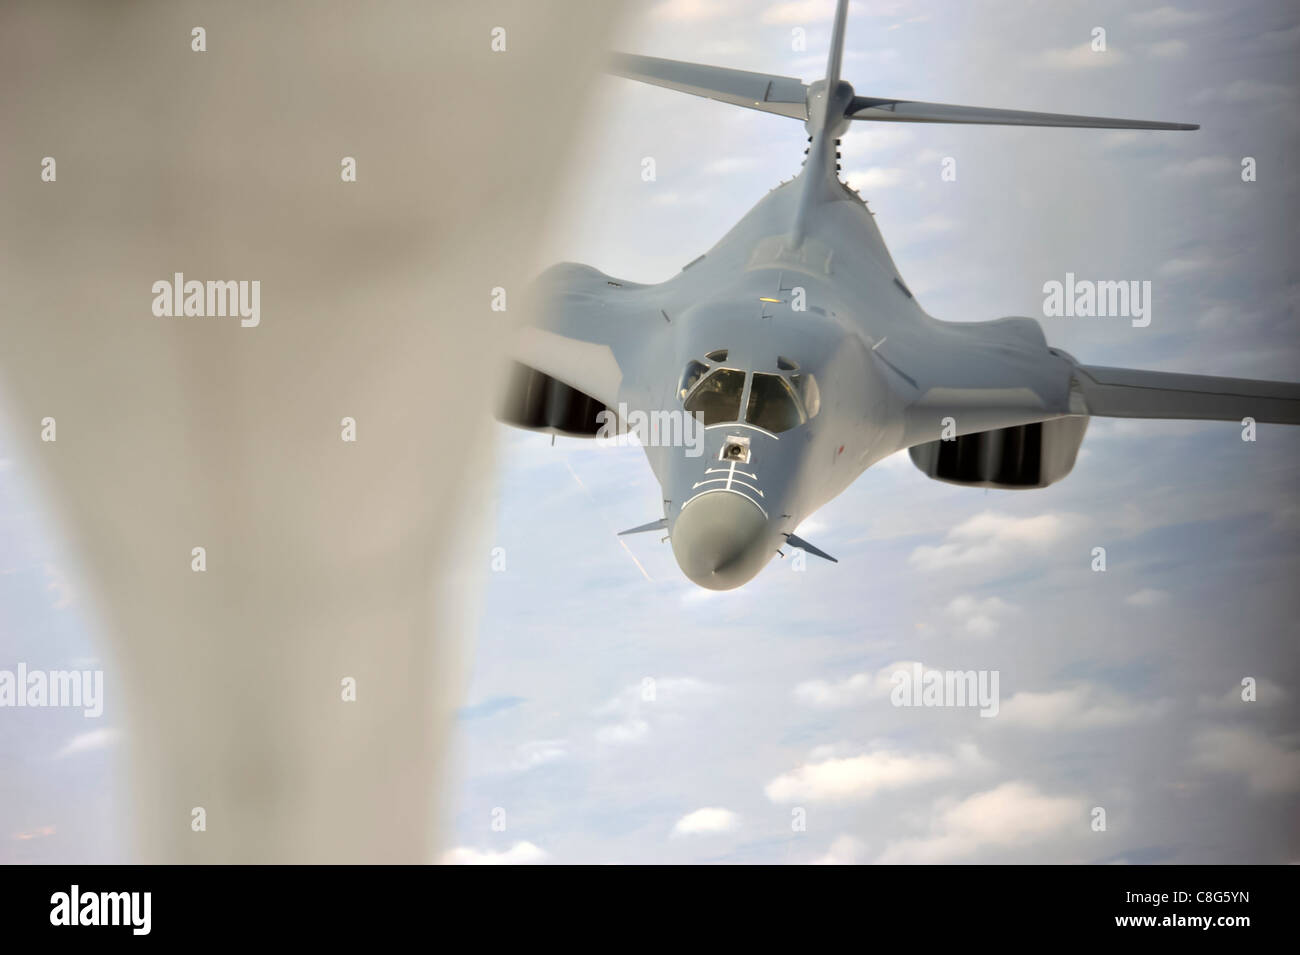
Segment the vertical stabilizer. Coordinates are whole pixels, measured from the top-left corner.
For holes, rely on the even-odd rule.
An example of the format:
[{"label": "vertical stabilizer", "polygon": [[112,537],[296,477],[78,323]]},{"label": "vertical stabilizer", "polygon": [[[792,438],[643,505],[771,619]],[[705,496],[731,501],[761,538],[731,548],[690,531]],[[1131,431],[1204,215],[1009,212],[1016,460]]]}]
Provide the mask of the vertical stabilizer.
[{"label": "vertical stabilizer", "polygon": [[818,203],[832,197],[838,177],[838,140],[849,123],[846,113],[854,95],[853,87],[840,79],[849,0],[838,0],[834,17],[825,79],[809,86],[806,128],[809,135],[809,150],[801,177],[799,202],[789,238],[792,247],[802,243],[810,210]]}]

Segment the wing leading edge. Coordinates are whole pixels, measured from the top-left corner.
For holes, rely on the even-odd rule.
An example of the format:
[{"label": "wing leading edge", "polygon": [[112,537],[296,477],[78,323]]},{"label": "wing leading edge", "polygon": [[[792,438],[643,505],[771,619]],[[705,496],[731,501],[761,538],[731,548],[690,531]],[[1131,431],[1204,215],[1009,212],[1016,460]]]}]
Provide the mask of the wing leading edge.
[{"label": "wing leading edge", "polygon": [[1096,366],[1077,365],[1075,378],[1089,415],[1109,417],[1219,420],[1240,420],[1247,417],[1263,423],[1300,424],[1300,384],[1278,381],[1233,378]]},{"label": "wing leading edge", "polygon": [[801,120],[807,120],[807,88],[800,79],[631,54],[615,53],[610,63],[609,72],[631,79],[735,105]]},{"label": "wing leading edge", "polygon": [[900,122],[1086,128],[1171,130],[1197,130],[1199,125],[1057,113],[965,106],[906,100],[854,96],[846,113],[853,120]]}]

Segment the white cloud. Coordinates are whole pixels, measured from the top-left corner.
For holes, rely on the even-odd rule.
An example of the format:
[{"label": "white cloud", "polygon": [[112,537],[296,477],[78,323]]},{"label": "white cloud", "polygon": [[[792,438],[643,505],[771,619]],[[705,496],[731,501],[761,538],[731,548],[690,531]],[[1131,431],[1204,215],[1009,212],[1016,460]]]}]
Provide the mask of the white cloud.
[{"label": "white cloud", "polygon": [[873,673],[858,673],[839,681],[810,680],[799,683],[794,690],[795,698],[806,705],[830,709],[852,706],[874,699],[887,699],[893,687],[891,676],[899,670],[911,671],[914,661],[901,661],[889,665]]},{"label": "white cloud", "polygon": [[1300,790],[1300,752],[1285,749],[1254,732],[1221,728],[1203,732],[1196,737],[1193,746],[1192,764],[1215,773],[1237,775],[1244,778],[1252,792],[1260,794],[1274,794]]},{"label": "white cloud", "polygon": [[694,678],[669,678],[665,677],[629,685],[594,711],[597,717],[614,717],[613,721],[597,729],[595,735],[598,742],[617,745],[638,742],[647,738],[651,733],[655,722],[669,718],[687,708],[708,703],[718,696],[720,688]]},{"label": "white cloud", "polygon": [[915,137],[914,131],[906,128],[905,124],[862,122],[850,128],[842,139],[841,154],[847,158],[894,148],[912,141]]},{"label": "white cloud", "polygon": [[596,730],[595,737],[598,742],[610,744],[624,744],[637,742],[647,738],[650,732],[649,722],[638,719],[630,719],[625,722],[603,726]]},{"label": "white cloud", "polygon": [[693,701],[712,698],[718,694],[720,687],[691,677],[652,678],[626,686],[620,692],[597,709],[598,715],[639,711],[643,706],[679,706]]},{"label": "white cloud", "polygon": [[843,803],[868,799],[878,792],[903,788],[953,776],[964,762],[977,762],[979,758],[972,748],[958,757],[934,753],[905,754],[897,751],[880,749],[852,757],[830,758],[804,764],[791,772],[780,775],[767,784],[765,792],[769,799],[776,803],[815,802]]},{"label": "white cloud", "polygon": [[1084,802],[1076,798],[1046,796],[1029,783],[1014,781],[974,795],[946,808],[941,808],[931,823],[929,834],[923,837],[898,841],[888,846],[877,861],[884,863],[941,863],[966,858],[983,848],[1010,848],[1039,843],[1045,838],[1063,834],[1075,827],[1086,830],[1088,819]]},{"label": "white cloud", "polygon": [[1244,687],[1239,684],[1231,687],[1220,696],[1202,695],[1198,700],[1198,706],[1203,709],[1231,712],[1242,712],[1252,707],[1266,707],[1280,702],[1287,697],[1287,693],[1279,685],[1264,679],[1257,679],[1255,686],[1255,699],[1248,702],[1242,698]]},{"label": "white cloud", "polygon": [[809,751],[808,760],[818,762],[832,758],[855,756],[861,751],[861,746],[846,741],[834,742],[836,743],[820,744]]},{"label": "white cloud", "polygon": [[738,814],[724,808],[706,807],[691,812],[679,819],[673,828],[673,835],[711,834],[732,831],[739,827],[740,821]]},{"label": "white cloud", "polygon": [[1127,596],[1124,602],[1130,606],[1145,607],[1153,607],[1162,606],[1168,603],[1170,595],[1166,591],[1150,588],[1143,588]]},{"label": "white cloud", "polygon": [[904,171],[898,168],[889,168],[876,166],[849,173],[845,180],[849,187],[859,192],[885,189],[896,185],[904,180]]},{"label": "white cloud", "polygon": [[1167,710],[1170,704],[1165,700],[1137,703],[1087,684],[1050,692],[1020,692],[1001,704],[999,717],[989,723],[1052,731],[1107,728],[1160,718]]},{"label": "white cloud", "polygon": [[512,768],[517,771],[526,771],[541,765],[561,759],[568,755],[567,746],[567,740],[538,740],[518,745],[512,764]]},{"label": "white cloud", "polygon": [[949,531],[943,544],[936,546],[923,545],[915,548],[909,557],[909,564],[920,569],[931,571],[964,566],[992,566],[1009,557],[1020,554],[1027,550],[1042,552],[1047,546],[1062,540],[1073,521],[1069,515],[1048,513],[1025,518],[989,511],[985,511],[966,520]]},{"label": "white cloud", "polygon": [[74,736],[70,741],[55,754],[56,759],[109,747],[119,742],[122,737],[120,730],[109,728],[101,728]]},{"label": "white cloud", "polygon": [[859,840],[849,835],[839,835],[831,844],[826,854],[813,861],[813,865],[849,865],[856,864],[863,860],[865,853],[865,845]]},{"label": "white cloud", "polygon": [[443,865],[512,865],[540,863],[548,858],[548,854],[531,842],[522,841],[516,843],[507,850],[500,851],[482,850],[466,847],[457,847],[445,852],[440,860]]},{"label": "white cloud", "polygon": [[1005,618],[1018,612],[1019,608],[995,596],[991,596],[981,600],[971,595],[959,595],[949,602],[944,611],[946,615],[957,620],[965,633],[975,636],[989,636],[1000,630],[1002,622]]}]

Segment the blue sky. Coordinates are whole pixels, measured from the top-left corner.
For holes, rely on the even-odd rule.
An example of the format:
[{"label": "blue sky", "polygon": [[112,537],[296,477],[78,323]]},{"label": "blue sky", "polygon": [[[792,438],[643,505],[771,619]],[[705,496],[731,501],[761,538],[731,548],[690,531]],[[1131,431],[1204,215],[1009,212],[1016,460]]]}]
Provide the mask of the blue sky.
[{"label": "blue sky", "polygon": [[[99,718],[86,718],[80,708],[4,709],[0,721],[0,862],[110,862],[120,860],[126,847],[119,755],[122,719],[113,669],[95,637],[94,616],[73,583],[68,557],[38,489],[8,450],[9,440],[0,441],[0,669],[13,671],[20,660],[31,670],[105,670],[104,712]],[[12,434],[13,423],[5,421],[4,434]]]}]

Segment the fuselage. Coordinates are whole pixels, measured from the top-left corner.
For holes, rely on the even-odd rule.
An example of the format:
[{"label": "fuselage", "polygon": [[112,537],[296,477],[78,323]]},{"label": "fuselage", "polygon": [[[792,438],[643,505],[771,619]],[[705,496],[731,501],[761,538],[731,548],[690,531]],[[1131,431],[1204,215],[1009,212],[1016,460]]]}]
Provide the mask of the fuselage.
[{"label": "fuselage", "polygon": [[[661,486],[672,547],[683,572],[699,586],[727,590],[748,581],[772,558],[801,521],[846,488],[870,465],[901,447],[905,396],[872,350],[898,326],[917,323],[922,314],[899,278],[862,200],[839,184],[842,199],[806,218],[803,241],[793,247],[788,234],[801,197],[798,178],[773,190],[708,253],[669,282],[652,287],[671,329],[641,360],[660,373],[628,375],[627,406],[676,415],[694,414],[703,424],[703,442],[650,442],[644,451]],[[696,400],[700,391],[713,386],[708,402]]]}]

